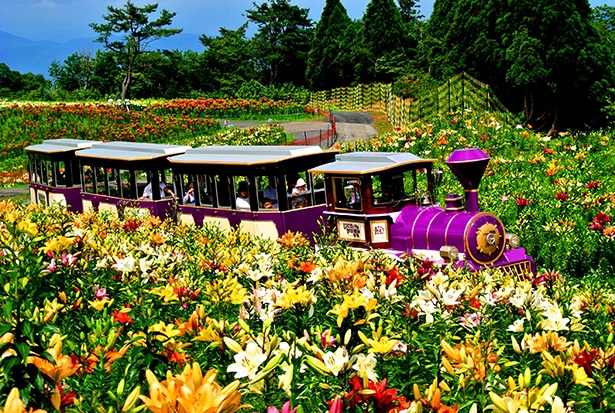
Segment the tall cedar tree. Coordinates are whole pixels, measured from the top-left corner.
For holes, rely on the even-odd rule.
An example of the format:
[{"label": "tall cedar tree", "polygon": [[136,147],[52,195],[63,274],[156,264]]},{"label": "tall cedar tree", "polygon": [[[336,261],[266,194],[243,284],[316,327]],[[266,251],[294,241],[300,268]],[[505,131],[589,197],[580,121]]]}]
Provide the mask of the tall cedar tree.
[{"label": "tall cedar tree", "polygon": [[604,103],[603,94],[613,79],[608,66],[613,64],[608,50],[600,40],[590,20],[588,0],[541,0],[537,1],[521,0],[505,3],[496,1],[464,0],[436,0],[429,25],[430,35],[435,38],[433,55],[441,53],[443,57],[438,62],[434,72],[445,77],[464,71],[484,82],[491,85],[513,111],[524,111],[527,122],[539,129],[544,129],[552,133],[558,128],[578,128],[588,121],[600,122],[592,118]]},{"label": "tall cedar tree", "polygon": [[260,65],[264,82],[271,84],[277,84],[292,83],[296,85],[304,85],[307,60],[313,33],[312,28],[312,21],[308,17],[309,9],[304,9],[291,5],[288,0],[271,0],[260,5],[253,3],[254,9],[246,9],[246,18],[258,26],[257,32],[253,37],[256,57]]},{"label": "tall cedar tree", "polygon": [[348,86],[352,83],[354,76],[353,64],[350,59],[351,53],[351,43],[348,35],[351,27],[352,22],[340,0],[327,0],[319,21],[316,26],[308,58],[306,74],[306,79],[310,88],[316,91]]},{"label": "tall cedar tree", "polygon": [[245,83],[255,78],[254,72],[252,42],[245,38],[248,23],[245,23],[236,30],[231,30],[223,28],[219,29],[219,36],[213,37],[202,35],[199,39],[205,48],[202,54],[204,66],[208,73],[207,92],[217,92],[226,96],[231,96]]},{"label": "tall cedar tree", "polygon": [[419,1],[415,0],[397,0],[398,2],[402,18],[402,21],[406,24],[411,23],[415,23],[424,17],[420,12],[420,6]]},{"label": "tall cedar tree", "polygon": [[149,15],[157,11],[158,4],[148,4],[141,8],[136,6],[129,0],[122,9],[111,6],[106,7],[110,14],[101,16],[107,23],[99,24],[90,22],[90,26],[99,36],[95,41],[102,43],[106,49],[118,55],[118,59],[122,66],[124,73],[121,90],[121,99],[125,98],[130,86],[132,74],[138,57],[146,52],[150,43],[163,37],[167,37],[180,33],[181,29],[164,28],[172,24],[172,19],[176,14],[163,9],[158,19],[149,22]]},{"label": "tall cedar tree", "polygon": [[361,82],[381,82],[388,83],[393,81],[403,70],[403,66],[406,65],[413,52],[413,46],[410,42],[410,38],[402,19],[401,12],[393,0],[371,0],[367,7],[363,20],[364,24],[363,35],[364,48],[367,52],[367,61],[359,62]]}]

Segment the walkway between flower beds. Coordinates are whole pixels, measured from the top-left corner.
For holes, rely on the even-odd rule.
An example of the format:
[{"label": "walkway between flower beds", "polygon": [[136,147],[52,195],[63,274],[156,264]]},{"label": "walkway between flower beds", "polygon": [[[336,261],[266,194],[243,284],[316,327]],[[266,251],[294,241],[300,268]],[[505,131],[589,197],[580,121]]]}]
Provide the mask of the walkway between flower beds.
[{"label": "walkway between flower beds", "polygon": [[[341,142],[357,140],[367,140],[377,135],[376,129],[372,126],[373,118],[370,114],[361,112],[334,112],[333,116],[336,123],[336,136],[322,142],[322,147],[328,147],[337,142]],[[319,121],[315,122],[283,122],[279,124],[288,132],[292,134],[295,138],[295,144],[319,144],[313,140],[321,135],[326,134],[331,128],[331,122],[327,121]],[[262,122],[234,122],[233,125],[243,128],[262,124]]]}]

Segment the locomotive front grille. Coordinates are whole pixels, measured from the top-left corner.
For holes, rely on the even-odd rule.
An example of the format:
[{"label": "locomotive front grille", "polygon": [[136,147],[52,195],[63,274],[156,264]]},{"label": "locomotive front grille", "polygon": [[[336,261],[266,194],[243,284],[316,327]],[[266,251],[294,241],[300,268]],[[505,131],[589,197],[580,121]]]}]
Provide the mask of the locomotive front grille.
[{"label": "locomotive front grille", "polygon": [[506,274],[512,276],[516,276],[524,278],[528,278],[528,274],[533,274],[532,267],[532,262],[525,260],[527,261],[522,261],[511,264],[504,265],[495,267],[500,270]]}]

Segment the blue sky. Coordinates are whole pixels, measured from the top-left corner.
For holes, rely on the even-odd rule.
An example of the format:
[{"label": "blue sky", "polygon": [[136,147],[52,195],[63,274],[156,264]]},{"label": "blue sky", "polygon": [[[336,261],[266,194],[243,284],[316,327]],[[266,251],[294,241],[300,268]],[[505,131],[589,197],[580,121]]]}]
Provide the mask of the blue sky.
[{"label": "blue sky", "polygon": [[[94,33],[87,24],[92,22],[103,23],[101,15],[106,14],[107,5],[122,7],[126,0],[0,0],[0,31],[34,40],[54,40],[62,42],[81,37],[93,37]],[[254,0],[133,0],[134,4],[140,6],[158,2],[158,12],[163,8],[178,13],[173,20],[173,27],[185,29],[183,32],[213,36],[218,35],[218,27],[224,27],[230,29],[235,29],[245,22],[245,10],[253,7]],[[314,21],[318,21],[326,0],[290,0],[293,5],[310,9],[310,16]],[[362,17],[369,0],[341,0],[352,19],[358,19]],[[433,0],[421,1],[423,14],[428,15],[431,11]],[[262,4],[266,0],[256,0],[256,4]]]},{"label": "blue sky", "polygon": [[[54,40],[60,42],[65,42],[74,38],[95,36],[88,24],[92,22],[102,23],[102,15],[106,13],[106,5],[113,5],[120,8],[126,0],[0,0],[0,31],[34,40]],[[150,3],[159,3],[159,9],[163,8],[177,13],[172,27],[181,28],[187,33],[202,34],[217,36],[219,26],[234,30],[245,21],[245,10],[253,7],[253,0],[133,0],[133,3],[139,6]],[[291,0],[291,4],[310,9],[310,16],[314,21],[318,21],[326,0]],[[352,19],[361,18],[370,0],[341,0]],[[432,11],[433,0],[419,0],[422,12],[427,18]],[[615,0],[591,0],[590,5],[614,4]],[[262,4],[266,0],[257,0],[256,4]]]}]

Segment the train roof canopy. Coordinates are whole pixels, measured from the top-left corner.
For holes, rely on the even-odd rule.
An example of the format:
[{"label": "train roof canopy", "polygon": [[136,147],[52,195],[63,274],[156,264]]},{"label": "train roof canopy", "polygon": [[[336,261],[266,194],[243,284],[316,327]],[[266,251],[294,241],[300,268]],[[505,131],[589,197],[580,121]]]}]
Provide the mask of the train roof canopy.
[{"label": "train roof canopy", "polygon": [[72,152],[77,150],[89,148],[95,144],[102,143],[99,141],[85,140],[62,138],[60,139],[56,139],[44,140],[42,143],[26,147],[26,151],[49,154],[53,153]]},{"label": "train roof canopy", "polygon": [[94,145],[90,148],[77,152],[77,156],[83,158],[103,159],[107,160],[128,162],[153,160],[184,153],[190,146],[166,144],[144,143],[114,141],[116,142],[107,142]]},{"label": "train roof canopy", "polygon": [[386,152],[353,152],[336,155],[336,161],[310,169],[311,173],[340,174],[345,174],[358,175],[371,174],[387,170],[410,166],[414,169],[425,167],[432,164],[437,159],[424,159],[410,153]]},{"label": "train roof canopy", "polygon": [[318,146],[208,146],[210,147],[192,148],[188,149],[184,154],[170,158],[171,164],[214,165],[251,166],[276,164],[301,158],[308,158],[325,154],[331,154],[331,151],[324,151]]}]

